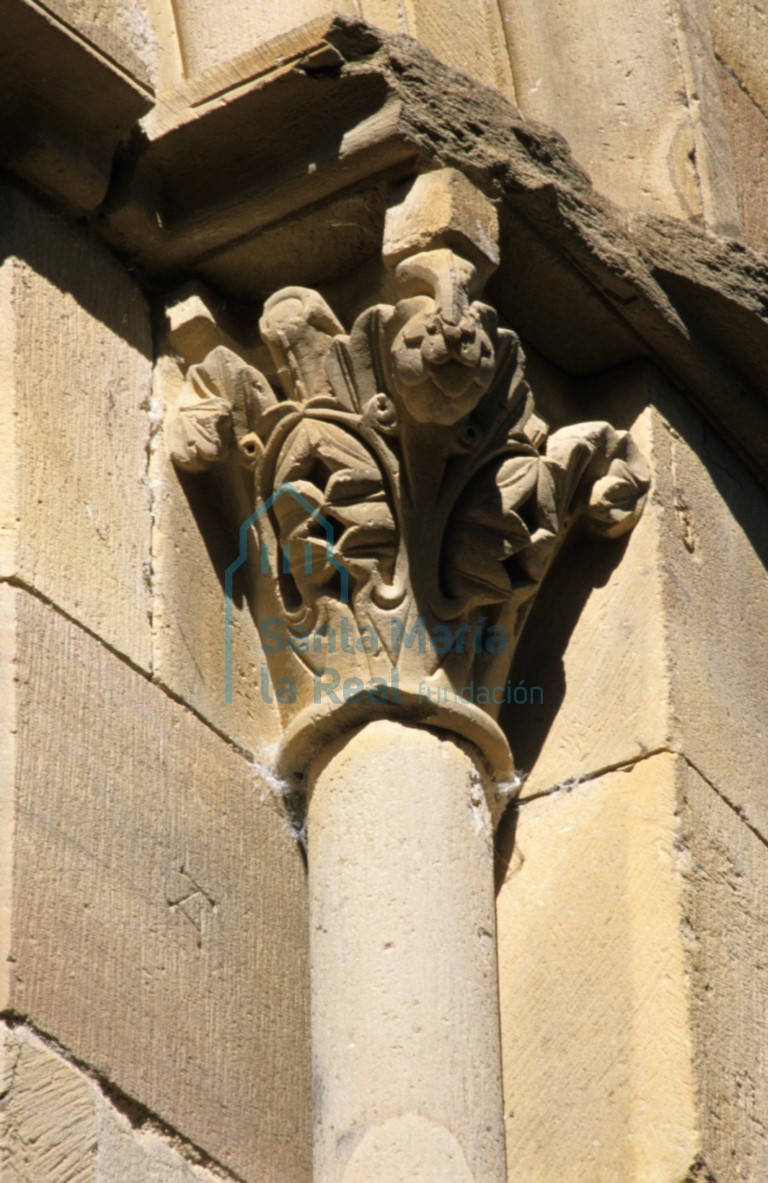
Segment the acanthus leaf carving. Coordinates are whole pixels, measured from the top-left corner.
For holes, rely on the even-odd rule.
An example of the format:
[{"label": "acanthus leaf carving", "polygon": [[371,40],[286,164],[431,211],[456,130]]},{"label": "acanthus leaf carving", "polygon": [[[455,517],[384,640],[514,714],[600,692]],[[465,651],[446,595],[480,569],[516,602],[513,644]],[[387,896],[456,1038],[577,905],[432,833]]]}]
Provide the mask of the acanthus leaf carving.
[{"label": "acanthus leaf carving", "polygon": [[[270,505],[257,524],[262,545],[273,557],[269,593],[285,629],[285,643],[272,659],[273,675],[296,678],[299,690],[288,714],[317,702],[317,683],[333,665],[343,678],[363,675],[382,686],[369,700],[381,706],[407,690],[413,701],[433,688],[457,691],[478,676],[504,676],[528,609],[561,541],[578,517],[593,531],[613,538],[631,528],[642,509],[649,478],[631,438],[604,422],[576,424],[551,433],[535,410],[518,338],[482,300],[478,267],[442,245],[397,261],[393,274],[401,297],[393,304],[375,304],[358,316],[348,333],[320,294],[304,287],[283,288],[266,302],[259,328],[270,352],[280,389],[228,350],[220,347],[189,372],[170,427],[174,460],[193,470],[234,457],[254,471],[254,504]],[[489,660],[486,641],[494,629],[508,637],[506,650]],[[358,641],[347,648],[337,642],[345,627]],[[497,709],[492,700],[480,708],[492,717]]]},{"label": "acanthus leaf carving", "polygon": [[255,429],[265,411],[278,408],[277,399],[268,382],[261,373],[243,361],[231,350],[224,346],[218,346],[199,364],[190,367],[180,398],[168,423],[168,439],[172,457],[177,466],[187,471],[198,472],[234,454],[243,467],[255,469],[263,452],[262,442]]}]

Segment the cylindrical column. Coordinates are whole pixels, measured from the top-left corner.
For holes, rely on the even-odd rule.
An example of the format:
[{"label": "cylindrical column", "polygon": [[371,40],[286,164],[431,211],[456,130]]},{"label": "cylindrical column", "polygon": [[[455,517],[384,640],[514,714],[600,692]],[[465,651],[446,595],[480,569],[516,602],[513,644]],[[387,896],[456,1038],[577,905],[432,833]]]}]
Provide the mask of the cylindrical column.
[{"label": "cylindrical column", "polygon": [[483,776],[469,745],[447,735],[385,719],[364,726],[324,752],[310,769],[309,854],[315,1149],[315,1183],[503,1183],[506,1176],[502,1102],[493,875],[493,835]]}]

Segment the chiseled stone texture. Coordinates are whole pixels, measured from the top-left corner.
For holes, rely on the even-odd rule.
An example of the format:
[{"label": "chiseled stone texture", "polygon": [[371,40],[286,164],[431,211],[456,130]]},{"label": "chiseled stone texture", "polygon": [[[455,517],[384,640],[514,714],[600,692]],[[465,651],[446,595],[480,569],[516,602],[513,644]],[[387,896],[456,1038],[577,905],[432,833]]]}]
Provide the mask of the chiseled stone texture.
[{"label": "chiseled stone texture", "polygon": [[165,0],[46,0],[46,7],[84,38],[91,42],[113,59],[117,66],[148,87],[156,82],[157,70],[158,38],[154,19],[162,10]]},{"label": "chiseled stone texture", "polygon": [[[691,971],[692,1024],[703,1141],[703,1160],[717,1182],[731,1183],[744,1180],[757,1183],[768,1178],[768,965],[765,934],[768,929],[768,856],[766,836],[754,833],[726,800],[686,764],[681,770],[681,829],[689,861],[686,901],[686,923]],[[739,780],[738,763],[731,784]]]},{"label": "chiseled stone texture", "polygon": [[738,217],[715,64],[702,0],[689,0],[679,7],[660,0],[612,0],[596,5],[590,0],[540,4],[533,0],[503,0],[501,5],[509,46],[518,105],[525,116],[553,125],[567,138],[578,162],[587,169],[597,189],[625,208],[644,208],[682,218],[702,219],[720,232],[736,228]]},{"label": "chiseled stone texture", "polygon": [[17,591],[16,832],[9,996],[5,1004],[198,1146],[246,1180],[306,1180],[309,1175],[309,1059],[306,885],[300,853],[251,766],[206,726],[74,624],[23,591]]},{"label": "chiseled stone texture", "polygon": [[684,952],[682,937],[681,874],[686,857],[679,852],[674,755],[661,753],[626,769],[521,806],[514,859],[497,901],[509,1183],[548,1183],[557,1178],[573,1183],[679,1183],[697,1157],[698,1145]]},{"label": "chiseled stone texture", "polygon": [[135,1128],[104,1094],[97,1083],[58,1054],[28,1028],[0,1026],[0,1172],[5,1183],[218,1183],[225,1177],[187,1159],[164,1136],[152,1129]]},{"label": "chiseled stone texture", "polygon": [[174,9],[178,29],[183,71],[186,76],[194,76],[209,68],[221,65],[264,42],[288,32],[316,18],[339,12],[354,15],[358,14],[358,6],[351,0],[293,0],[290,4],[276,3],[272,0],[251,0],[246,5],[240,0],[221,0],[214,6],[206,0],[175,0]]},{"label": "chiseled stone texture", "polygon": [[768,724],[766,720],[766,694],[768,686],[768,646],[765,642],[765,623],[768,618],[768,495],[717,433],[660,380],[654,396],[656,407],[653,447],[655,501],[661,512],[659,555],[668,666],[673,746],[684,753],[709,781],[725,793],[763,835],[768,835]]},{"label": "chiseled stone texture", "polygon": [[174,5],[184,73],[188,76],[216,67],[273,38],[282,38],[286,46],[290,45],[292,31],[312,21],[338,14],[360,17],[373,25],[391,32],[409,34],[443,61],[498,89],[510,99],[514,98],[511,68],[500,14],[494,0],[443,0],[439,5],[427,0],[311,0],[293,0],[288,4],[272,0],[252,0],[247,5],[238,0],[221,0],[214,6],[206,0],[176,0]]},{"label": "chiseled stone texture", "polygon": [[14,589],[6,583],[0,582],[0,1008],[4,1005],[11,939],[13,875],[13,854],[15,811],[16,706],[15,664],[16,658],[16,608],[18,596]]},{"label": "chiseled stone texture", "polygon": [[151,661],[149,577],[151,513],[147,471],[152,346],[148,310],[138,288],[117,262],[86,234],[10,187],[0,190],[0,244],[7,256],[0,281],[2,374],[7,383],[2,421],[9,420],[13,431],[1,437],[4,507],[0,533],[0,574],[20,579],[147,670]]},{"label": "chiseled stone texture", "polygon": [[406,33],[417,40],[442,61],[497,89],[514,102],[514,86],[504,30],[498,5],[492,0],[443,0],[438,5],[431,0],[362,0],[362,16],[370,23],[393,32]]},{"label": "chiseled stone texture", "polygon": [[766,57],[768,53],[768,12],[761,1],[746,3],[742,0],[706,0],[715,51],[718,56],[735,75],[764,113],[768,111],[768,78],[766,74]]},{"label": "chiseled stone texture", "polygon": [[730,71],[721,66],[720,78],[727,122],[730,134],[735,178],[745,242],[755,250],[768,252],[768,208],[764,197],[768,186],[768,117],[743,90]]},{"label": "chiseled stone texture", "polygon": [[90,1183],[94,1178],[96,1134],[89,1080],[60,1057],[50,1052],[41,1041],[23,1029],[10,1029],[0,1024],[0,1172],[5,1183]]}]

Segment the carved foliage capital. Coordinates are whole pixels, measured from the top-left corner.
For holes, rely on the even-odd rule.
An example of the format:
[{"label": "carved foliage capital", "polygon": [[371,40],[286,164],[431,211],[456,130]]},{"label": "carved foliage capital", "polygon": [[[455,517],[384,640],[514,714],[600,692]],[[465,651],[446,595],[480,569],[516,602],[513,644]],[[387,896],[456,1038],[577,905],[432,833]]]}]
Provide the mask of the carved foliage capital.
[{"label": "carved foliage capital", "polygon": [[[603,422],[580,423],[552,433],[536,412],[518,339],[483,296],[483,280],[493,266],[487,231],[473,209],[463,240],[455,227],[425,236],[422,216],[411,254],[402,202],[396,208],[397,249],[389,252],[397,299],[368,306],[346,330],[319,292],[298,286],[281,289],[266,302],[258,329],[272,357],[277,385],[223,345],[190,369],[169,430],[174,461],[192,471],[230,459],[254,473],[254,503],[270,507],[258,520],[261,543],[272,556],[268,593],[285,630],[285,643],[274,656],[273,676],[297,679],[300,689],[288,713],[317,701],[317,684],[332,667],[342,680],[361,678],[360,698],[377,685],[378,702],[394,702],[396,692],[414,703],[430,691],[503,681],[527,611],[560,542],[576,519],[609,538],[630,530],[642,509],[648,476],[630,436]],[[419,178],[404,200],[419,209]],[[489,716],[495,712],[493,701],[481,705]]]}]

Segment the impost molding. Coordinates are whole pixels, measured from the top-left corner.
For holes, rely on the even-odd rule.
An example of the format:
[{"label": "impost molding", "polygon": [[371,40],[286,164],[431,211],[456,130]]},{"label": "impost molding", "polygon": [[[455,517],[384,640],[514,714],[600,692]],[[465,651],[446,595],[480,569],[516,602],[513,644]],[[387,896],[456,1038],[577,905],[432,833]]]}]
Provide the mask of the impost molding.
[{"label": "impost molding", "polygon": [[158,95],[126,53],[116,54],[65,23],[58,1],[4,0],[3,59],[6,69],[2,117],[3,166],[69,214],[89,214],[94,230],[153,287],[171,288],[194,276],[231,298],[259,303],[286,284],[314,287],[343,284],[362,263],[377,261],[391,184],[445,166],[460,170],[498,206],[501,258],[489,289],[494,305],[524,340],[567,374],[590,375],[641,357],[649,358],[697,405],[765,482],[768,471],[768,270],[764,256],[677,218],[620,210],[596,192],[559,133],[525,118],[497,92],[444,65],[410,38],[384,32],[345,15],[314,20]]},{"label": "impost molding", "polygon": [[231,297],[260,303],[283,285],[339,286],[364,263],[376,264],[391,184],[445,166],[459,170],[498,206],[501,258],[489,288],[496,308],[526,342],[567,374],[591,375],[642,357],[649,358],[709,417],[765,482],[768,471],[768,330],[766,311],[768,264],[758,253],[676,218],[621,210],[597,193],[558,131],[526,119],[502,95],[438,61],[417,42],[343,15],[327,21],[315,21],[192,79],[159,101],[118,159],[98,222],[105,239],[166,289],[192,275]]},{"label": "impost molding", "polygon": [[73,215],[93,213],[106,197],[116,152],[152,105],[155,97],[139,61],[118,61],[107,45],[94,42],[68,23],[54,2],[48,5],[32,0],[1,0],[2,36],[0,40],[0,66],[4,78],[0,107],[0,164]]}]

